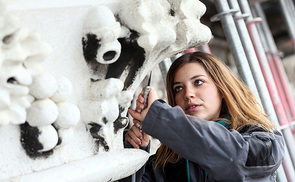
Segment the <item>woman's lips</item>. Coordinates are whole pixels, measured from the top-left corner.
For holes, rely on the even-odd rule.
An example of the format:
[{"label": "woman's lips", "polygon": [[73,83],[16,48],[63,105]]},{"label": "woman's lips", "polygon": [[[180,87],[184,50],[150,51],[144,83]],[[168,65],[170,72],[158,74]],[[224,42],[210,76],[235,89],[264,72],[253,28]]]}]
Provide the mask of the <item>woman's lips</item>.
[{"label": "woman's lips", "polygon": [[187,106],[186,109],[186,110],[190,112],[197,111],[199,109],[200,105],[196,104],[191,104]]}]

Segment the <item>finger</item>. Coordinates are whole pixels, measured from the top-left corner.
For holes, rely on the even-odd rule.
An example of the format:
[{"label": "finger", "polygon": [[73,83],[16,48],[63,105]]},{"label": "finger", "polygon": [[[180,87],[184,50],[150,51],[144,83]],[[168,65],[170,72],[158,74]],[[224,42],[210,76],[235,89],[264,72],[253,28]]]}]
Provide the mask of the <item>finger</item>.
[{"label": "finger", "polygon": [[[141,142],[139,140],[142,140],[143,136],[141,131],[138,126],[133,125],[131,128],[131,129],[133,133],[130,133],[130,136],[134,139],[136,143]],[[137,137],[138,139],[138,140],[136,139]]]},{"label": "finger", "polygon": [[129,142],[132,146],[136,148],[137,147],[142,143],[140,139],[137,137],[132,128],[125,134],[125,141]]},{"label": "finger", "polygon": [[150,135],[149,135],[144,132],[142,132],[143,138],[144,141],[149,142],[150,138]]},{"label": "finger", "polygon": [[135,101],[138,103],[144,104],[144,99],[142,99],[143,97],[140,99],[139,98]]},{"label": "finger", "polygon": [[135,111],[131,109],[128,109],[128,113],[135,119],[141,121],[142,121],[142,117],[141,117],[140,113],[138,113]]},{"label": "finger", "polygon": [[144,143],[148,144],[150,140],[150,135],[149,135],[144,132],[142,132],[143,137],[142,142],[143,143]]},{"label": "finger", "polygon": [[144,104],[137,101],[136,106],[136,110],[138,113],[142,113],[141,112],[145,107],[145,105]]},{"label": "finger", "polygon": [[141,122],[135,119],[133,121],[134,125],[138,127],[139,129],[141,125]]},{"label": "finger", "polygon": [[143,91],[142,93],[138,95],[138,99],[137,99],[140,103],[144,103],[145,102],[145,98],[143,96]]},{"label": "finger", "polygon": [[143,144],[142,143],[142,141],[133,134],[131,138],[130,136],[128,139],[129,142],[134,142],[134,144],[139,145]]},{"label": "finger", "polygon": [[133,147],[138,149],[139,147],[139,145],[135,143],[133,139],[129,138],[131,139],[127,141],[133,146]]}]

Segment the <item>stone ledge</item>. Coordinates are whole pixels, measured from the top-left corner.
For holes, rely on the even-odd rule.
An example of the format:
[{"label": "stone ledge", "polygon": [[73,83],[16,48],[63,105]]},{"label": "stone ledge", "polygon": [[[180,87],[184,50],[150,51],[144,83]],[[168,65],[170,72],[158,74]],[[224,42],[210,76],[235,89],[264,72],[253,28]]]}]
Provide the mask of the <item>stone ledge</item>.
[{"label": "stone ledge", "polygon": [[[124,149],[116,151],[105,153],[86,158],[82,160],[72,162],[56,167],[51,168],[33,173],[8,179],[3,180],[3,182],[28,182],[32,181],[53,182],[79,182],[83,181],[92,182],[99,182],[114,181],[131,175],[142,167],[149,157],[149,153],[139,149]],[[103,170],[103,174],[101,173]]]}]

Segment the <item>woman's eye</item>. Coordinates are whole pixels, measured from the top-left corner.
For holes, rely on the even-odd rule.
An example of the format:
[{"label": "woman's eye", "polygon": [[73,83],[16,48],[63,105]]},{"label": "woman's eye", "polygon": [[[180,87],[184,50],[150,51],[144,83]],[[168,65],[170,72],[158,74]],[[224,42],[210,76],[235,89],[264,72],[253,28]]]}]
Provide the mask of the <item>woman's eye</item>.
[{"label": "woman's eye", "polygon": [[195,83],[194,84],[198,86],[199,85],[203,84],[204,82],[201,80],[195,80]]},{"label": "woman's eye", "polygon": [[182,90],[182,87],[178,86],[174,88],[174,93],[177,93]]}]

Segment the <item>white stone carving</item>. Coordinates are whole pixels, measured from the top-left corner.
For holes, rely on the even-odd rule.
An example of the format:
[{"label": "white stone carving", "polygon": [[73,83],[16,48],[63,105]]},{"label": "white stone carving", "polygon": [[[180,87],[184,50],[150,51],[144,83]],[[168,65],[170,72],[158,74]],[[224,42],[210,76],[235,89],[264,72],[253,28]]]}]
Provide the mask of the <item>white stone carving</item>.
[{"label": "white stone carving", "polygon": [[42,144],[43,148],[37,151],[39,152],[43,152],[51,150],[57,145],[58,141],[58,135],[56,131],[52,125],[46,125],[48,126],[38,127],[40,134],[38,137],[38,141]]},{"label": "white stone carving", "polygon": [[31,126],[36,127],[40,127],[50,125],[54,122],[55,122],[58,116],[58,110],[57,106],[52,100],[47,98],[48,99],[43,99],[34,101],[27,111],[27,121],[30,125]]},{"label": "white stone carving", "polygon": [[[0,25],[1,29],[0,34],[1,46],[0,53],[0,107],[1,108],[0,115],[0,125],[5,125],[10,123],[19,124],[26,122],[26,109],[29,107],[32,100],[29,94],[29,87],[32,82],[32,76],[41,70],[36,69],[44,60],[49,51],[48,45],[42,42],[37,34],[31,32],[27,29],[20,26],[19,20],[13,15],[6,11],[2,1],[0,5],[3,11],[1,11],[0,20]],[[32,63],[36,66],[33,68]]]},{"label": "white stone carving", "polygon": [[51,98],[54,102],[59,103],[57,102],[62,102],[70,99],[73,93],[73,89],[72,84],[69,79],[64,76],[58,76],[60,77],[56,77],[57,83],[57,90],[53,95]]},{"label": "white stone carving", "polygon": [[37,99],[43,99],[51,97],[57,90],[57,82],[55,78],[52,74],[46,73],[42,73],[44,74],[36,75],[33,79],[32,85],[31,83],[30,86],[30,94],[36,98]]},{"label": "white stone carving", "polygon": [[52,182],[52,178],[57,182],[63,182],[67,181],[74,182],[79,182],[83,181],[92,182],[98,182],[115,181],[119,179],[123,178],[132,174],[138,169],[142,166],[149,156],[146,152],[140,150],[132,149],[125,149],[123,150],[119,150],[112,152],[105,153],[102,155],[95,155],[87,158],[83,160],[74,161],[70,163],[65,164],[61,167],[55,167],[51,168],[38,172],[22,176],[13,177],[9,180],[5,180],[4,182],[9,182],[7,181],[15,182],[13,181],[27,182],[39,180],[43,182]]},{"label": "white stone carving", "polygon": [[[81,111],[81,120],[89,126],[93,126],[89,128],[92,136],[98,140],[105,140],[103,146],[99,146],[99,151],[117,150],[123,148],[122,137],[123,128],[125,128],[128,123],[128,118],[121,116],[122,111],[119,110],[121,106],[121,110],[128,106],[133,97],[132,93],[128,91],[122,91],[124,85],[121,80],[112,78],[104,80],[91,83],[90,94],[90,99],[86,100],[80,102],[79,107]],[[97,131],[90,128],[95,128],[96,127],[100,127]]]},{"label": "white stone carving", "polygon": [[[1,154],[0,163],[0,181],[34,181],[42,179],[42,181],[113,181],[130,175],[140,168],[149,156],[146,152],[134,149],[123,149],[123,131],[128,123],[127,110],[136,90],[147,74],[162,60],[186,49],[203,44],[209,41],[211,37],[210,29],[200,23],[200,17],[205,13],[205,7],[200,1],[192,0],[160,0],[156,1],[136,0],[115,0],[57,1],[42,1],[26,0],[26,4],[20,0],[14,0],[9,12],[5,9],[4,1],[0,1],[0,131]],[[43,175],[48,176],[44,180]]]},{"label": "white stone carving", "polygon": [[67,102],[61,102],[57,104],[58,110],[58,114],[59,112],[57,119],[54,124],[57,128],[68,128],[75,127],[78,123],[80,120],[80,111],[77,106],[71,103]]},{"label": "white stone carving", "polygon": [[108,7],[104,6],[97,6],[89,11],[85,22],[84,29],[84,33],[83,40],[89,43],[90,39],[94,39],[98,40],[99,44],[99,48],[95,57],[91,57],[91,59],[96,59],[99,63],[106,64],[110,64],[115,62],[119,58],[121,51],[121,45],[117,40],[121,33],[120,23],[116,21],[112,11]]}]

